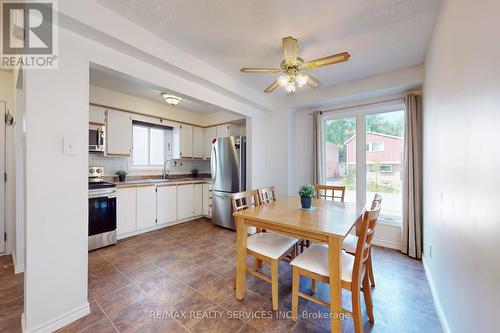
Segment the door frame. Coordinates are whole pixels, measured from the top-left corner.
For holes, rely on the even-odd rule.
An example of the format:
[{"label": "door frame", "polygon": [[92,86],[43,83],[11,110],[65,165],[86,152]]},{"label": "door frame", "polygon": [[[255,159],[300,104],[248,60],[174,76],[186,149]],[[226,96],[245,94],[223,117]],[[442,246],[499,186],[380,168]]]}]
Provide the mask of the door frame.
[{"label": "door frame", "polygon": [[0,254],[5,254],[6,250],[6,243],[5,239],[6,227],[7,189],[5,177],[6,171],[6,157],[7,159],[6,150],[7,145],[6,126],[5,117],[7,113],[7,106],[5,101],[0,101],[0,109],[2,109],[2,118],[0,122],[0,153],[1,157],[0,170],[0,177],[2,178],[0,181],[0,213]]},{"label": "door frame", "polygon": [[[376,114],[400,111],[403,110],[406,118],[406,111],[403,97],[403,99],[376,103],[339,110],[324,112],[321,121],[321,131],[317,132],[323,134],[319,141],[322,146],[321,151],[326,152],[326,142],[324,133],[324,129],[326,121],[343,119],[348,118],[356,118],[356,203],[358,207],[364,207],[366,204],[366,180],[367,176],[366,169],[366,116]],[[322,174],[326,176],[326,163],[322,163],[321,168],[323,167]],[[324,155],[322,160],[325,161]],[[324,182],[323,178],[321,181]]]}]

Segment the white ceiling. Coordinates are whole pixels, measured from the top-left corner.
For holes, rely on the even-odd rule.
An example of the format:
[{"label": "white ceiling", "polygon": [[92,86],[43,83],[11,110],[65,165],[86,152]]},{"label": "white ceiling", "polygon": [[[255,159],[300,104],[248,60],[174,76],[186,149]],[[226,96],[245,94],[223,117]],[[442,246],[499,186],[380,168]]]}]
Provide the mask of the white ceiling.
[{"label": "white ceiling", "polygon": [[143,98],[152,101],[168,105],[164,100],[161,95],[164,92],[171,93],[184,99],[177,106],[186,110],[204,114],[221,111],[229,112],[229,111],[205,102],[194,99],[188,96],[184,96],[174,92],[162,88],[115,71],[95,65],[90,68],[90,84],[115,91],[134,96]]},{"label": "white ceiling", "polygon": [[109,9],[152,32],[183,50],[240,80],[260,92],[272,82],[277,74],[243,74],[238,71],[242,66],[277,66],[282,59],[281,38],[290,35],[299,39],[301,57],[308,60],[348,50],[351,55],[349,62],[310,71],[326,86],[416,65],[423,63],[433,26],[441,4],[441,0],[279,0],[254,1],[214,0],[208,1],[186,0],[94,0]]}]

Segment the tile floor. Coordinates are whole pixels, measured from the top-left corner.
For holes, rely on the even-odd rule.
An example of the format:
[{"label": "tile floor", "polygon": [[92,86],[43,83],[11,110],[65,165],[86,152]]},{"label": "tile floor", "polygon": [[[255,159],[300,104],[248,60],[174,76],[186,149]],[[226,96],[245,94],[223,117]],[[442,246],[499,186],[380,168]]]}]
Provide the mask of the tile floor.
[{"label": "tile floor", "polygon": [[[291,301],[291,270],[287,263],[280,263],[280,313],[271,312],[270,295],[270,285],[253,277],[248,277],[246,296],[242,302],[235,300],[233,287],[235,244],[235,233],[212,225],[208,220],[201,219],[121,240],[118,245],[94,251],[89,254],[89,300],[91,311],[89,315],[60,330],[62,332],[216,332],[329,332],[329,320],[321,318],[328,310],[301,298],[299,304],[299,320],[294,324],[288,318]],[[442,332],[421,262],[407,257],[396,251],[375,247],[373,255],[376,285],[373,291],[375,324],[369,323],[365,312],[363,318],[365,332]],[[23,274],[14,275],[10,257],[0,257],[0,332],[19,332],[23,303],[22,288]],[[328,286],[320,283],[318,287],[318,296],[328,302]],[[353,332],[352,319],[346,319],[343,324],[345,332]],[[304,278],[301,282],[301,289],[309,292],[310,282]],[[344,292],[344,307],[350,307],[350,293]],[[263,270],[269,272],[265,265]]]}]

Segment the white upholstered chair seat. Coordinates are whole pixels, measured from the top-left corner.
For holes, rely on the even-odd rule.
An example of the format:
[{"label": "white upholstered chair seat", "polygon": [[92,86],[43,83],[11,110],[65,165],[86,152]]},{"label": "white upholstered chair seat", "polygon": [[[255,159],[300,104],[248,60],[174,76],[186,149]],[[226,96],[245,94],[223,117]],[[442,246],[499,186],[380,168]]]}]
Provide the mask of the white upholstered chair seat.
[{"label": "white upholstered chair seat", "polygon": [[[317,244],[310,247],[297,257],[291,261],[291,265],[323,276],[329,277],[328,254],[328,246],[324,244]],[[342,281],[351,282],[352,278],[352,273],[355,257],[343,251],[342,252],[341,256],[342,268]]]},{"label": "white upholstered chair seat", "polygon": [[247,238],[247,248],[250,250],[270,258],[273,259],[277,259],[285,253],[298,241],[297,239],[272,232],[255,233]]},{"label": "white upholstered chair seat", "polygon": [[358,240],[358,237],[352,234],[349,234],[344,238],[342,246],[345,251],[349,253],[355,254]]}]

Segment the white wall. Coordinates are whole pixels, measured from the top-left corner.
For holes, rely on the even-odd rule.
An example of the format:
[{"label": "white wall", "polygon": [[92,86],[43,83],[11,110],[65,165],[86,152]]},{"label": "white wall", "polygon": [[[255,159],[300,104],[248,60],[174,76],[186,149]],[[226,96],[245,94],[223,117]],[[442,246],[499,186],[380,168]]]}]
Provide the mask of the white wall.
[{"label": "white wall", "polygon": [[498,210],[500,181],[498,174],[500,167],[500,65],[500,46],[498,42],[500,2],[496,0],[473,1],[465,0],[456,0],[445,3],[434,34],[432,44],[427,56],[424,94],[424,259],[439,312],[451,332],[489,332],[498,331],[500,263],[499,239],[500,231],[500,210]]},{"label": "white wall", "polygon": [[15,225],[15,247],[12,252],[14,263],[14,269],[16,274],[24,271],[25,253],[25,235],[26,213],[26,123],[26,98],[24,76],[21,70],[14,70],[15,102],[15,132],[14,136],[15,146],[15,151],[14,155],[15,161],[15,208],[16,214]]},{"label": "white wall", "polygon": [[[10,255],[15,245],[15,220],[16,216],[15,211],[15,169],[14,146],[14,126],[6,126],[5,131],[5,144],[6,170],[8,177],[7,183],[5,185],[5,231],[7,234],[7,240],[5,243],[5,253]],[[7,108],[11,114],[15,114],[15,100],[14,95],[15,91],[14,84],[14,73],[12,72],[0,71],[0,100],[7,101]],[[3,121],[3,107],[2,110],[2,117],[1,121]]]},{"label": "white wall", "polygon": [[[89,63],[85,52],[81,51],[84,44],[71,33],[59,30],[59,68],[55,70],[34,70],[25,72],[26,84],[26,115],[27,119],[26,156],[27,211],[26,222],[25,298],[24,310],[25,328],[27,332],[38,331],[50,331],[88,313],[89,307],[87,299],[88,219],[87,168],[88,158],[88,117]],[[77,155],[63,155],[63,139],[71,140],[77,151]],[[51,176],[46,174],[49,167]]]}]

